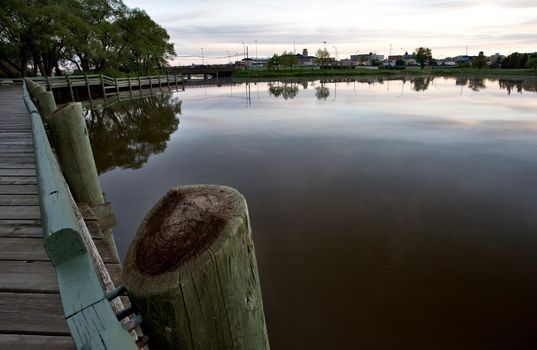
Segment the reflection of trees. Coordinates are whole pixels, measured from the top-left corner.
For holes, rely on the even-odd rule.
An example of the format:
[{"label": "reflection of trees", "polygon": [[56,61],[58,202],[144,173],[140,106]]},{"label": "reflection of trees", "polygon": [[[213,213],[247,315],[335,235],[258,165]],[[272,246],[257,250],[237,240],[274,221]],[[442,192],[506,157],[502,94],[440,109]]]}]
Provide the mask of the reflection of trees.
[{"label": "reflection of trees", "polygon": [[315,87],[315,95],[318,100],[325,100],[329,97],[330,93],[329,88],[323,85],[326,83],[322,82],[321,81],[321,86],[319,86]]},{"label": "reflection of trees", "polygon": [[512,90],[516,89],[517,93],[522,93],[523,86],[522,86],[524,82],[523,80],[513,80],[499,79],[499,83],[500,89],[506,89],[509,95],[510,95]]},{"label": "reflection of trees", "polygon": [[456,80],[455,84],[458,86],[466,86],[466,85],[468,82],[468,78],[464,77],[457,77]]},{"label": "reflection of trees", "polygon": [[479,91],[482,89],[486,89],[485,83],[485,79],[481,78],[472,78],[468,80],[468,87],[473,91]]},{"label": "reflection of trees", "polygon": [[413,89],[416,91],[423,91],[427,90],[430,84],[434,79],[434,77],[416,77],[411,79],[411,83],[413,84]]},{"label": "reflection of trees", "polygon": [[270,83],[269,86],[269,93],[277,98],[281,96],[286,100],[288,99],[292,99],[296,97],[299,91],[299,89],[297,85],[293,84],[283,83],[282,85],[278,84]]},{"label": "reflection of trees", "polygon": [[139,99],[120,102],[108,107],[101,106],[88,112],[86,118],[94,156],[98,172],[102,173],[117,167],[136,169],[142,167],[151,155],[163,152],[172,133],[176,131],[180,120],[175,116],[181,113],[181,101],[167,93],[162,93]]}]

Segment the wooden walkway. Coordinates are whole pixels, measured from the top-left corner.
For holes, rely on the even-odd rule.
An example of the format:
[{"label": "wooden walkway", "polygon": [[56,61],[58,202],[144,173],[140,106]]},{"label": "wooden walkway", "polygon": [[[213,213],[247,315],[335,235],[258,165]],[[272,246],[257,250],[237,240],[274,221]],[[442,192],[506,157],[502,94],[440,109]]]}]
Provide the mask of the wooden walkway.
[{"label": "wooden walkway", "polygon": [[[38,194],[36,182],[31,123],[30,117],[22,98],[22,86],[0,87],[0,349],[75,349],[64,316],[54,269],[43,247]],[[85,214],[86,223],[92,234],[103,259],[117,286],[121,268],[119,263],[102,237],[102,233],[91,210],[82,210]]]}]

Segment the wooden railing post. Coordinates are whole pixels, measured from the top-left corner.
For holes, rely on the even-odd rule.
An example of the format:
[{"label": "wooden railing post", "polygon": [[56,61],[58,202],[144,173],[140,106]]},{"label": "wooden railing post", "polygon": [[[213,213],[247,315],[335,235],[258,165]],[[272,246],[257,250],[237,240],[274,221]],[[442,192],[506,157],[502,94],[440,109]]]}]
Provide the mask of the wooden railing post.
[{"label": "wooden railing post", "polygon": [[269,348],[257,266],[246,203],[242,195],[230,187],[211,185],[173,187],[151,210],[140,226],[130,248],[125,262],[124,281],[128,287],[131,301],[144,317],[144,331],[149,337],[149,347],[153,349],[248,349],[265,350]]},{"label": "wooden railing post", "polygon": [[87,74],[84,75],[84,76],[87,89],[88,97],[90,101],[90,105],[92,103],[92,99],[91,92],[90,84],[88,80]]},{"label": "wooden railing post", "polygon": [[[105,205],[105,201],[101,188],[94,160],[81,102],[66,104],[49,116],[48,121],[51,131],[51,137],[54,144],[58,159],[66,180],[76,201],[86,203],[93,208],[101,207]],[[110,229],[103,229],[104,235],[117,255],[117,251],[115,248],[115,243]]]},{"label": "wooden railing post", "polygon": [[104,97],[105,105],[107,105],[107,96],[105,87],[104,78],[102,74],[100,74],[100,78],[102,90],[103,96]]},{"label": "wooden railing post", "polygon": [[71,82],[70,75],[67,75],[66,78],[70,93],[71,101],[75,102],[74,94]]},{"label": "wooden railing post", "polygon": [[52,91],[45,91],[36,96],[32,100],[39,111],[41,116],[45,119],[57,109],[54,97]]}]

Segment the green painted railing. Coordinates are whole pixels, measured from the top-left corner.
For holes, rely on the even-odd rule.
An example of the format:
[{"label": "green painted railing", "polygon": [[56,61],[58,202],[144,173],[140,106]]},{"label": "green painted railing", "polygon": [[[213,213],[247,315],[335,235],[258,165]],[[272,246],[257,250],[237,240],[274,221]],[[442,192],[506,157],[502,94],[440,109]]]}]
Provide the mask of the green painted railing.
[{"label": "green painted railing", "polygon": [[117,350],[138,349],[134,339],[118,320],[109,302],[111,296],[105,295],[89,254],[80,233],[80,229],[72,206],[68,189],[47,137],[40,115],[30,97],[25,82],[23,88],[24,101],[31,115],[36,166],[44,241],[45,248],[55,268],[65,316],[77,349],[98,349]]}]

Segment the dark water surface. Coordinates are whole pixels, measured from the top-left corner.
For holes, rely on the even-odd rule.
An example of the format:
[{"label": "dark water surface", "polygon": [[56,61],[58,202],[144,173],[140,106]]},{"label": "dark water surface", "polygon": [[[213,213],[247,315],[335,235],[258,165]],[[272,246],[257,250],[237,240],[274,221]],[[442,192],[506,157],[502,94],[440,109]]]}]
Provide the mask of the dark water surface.
[{"label": "dark water surface", "polygon": [[247,197],[252,222],[269,335],[273,349],[536,349],[537,345],[537,99],[536,80],[449,78],[419,78],[385,81],[373,78],[344,82],[326,81],[257,83],[189,88],[182,92],[113,105],[103,114],[87,115],[104,190],[117,211],[119,225],[114,231],[123,257],[143,216],[170,187],[184,184],[215,183],[235,187]]}]

